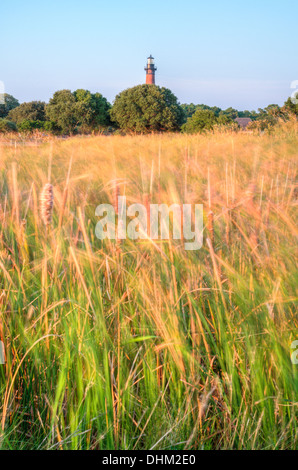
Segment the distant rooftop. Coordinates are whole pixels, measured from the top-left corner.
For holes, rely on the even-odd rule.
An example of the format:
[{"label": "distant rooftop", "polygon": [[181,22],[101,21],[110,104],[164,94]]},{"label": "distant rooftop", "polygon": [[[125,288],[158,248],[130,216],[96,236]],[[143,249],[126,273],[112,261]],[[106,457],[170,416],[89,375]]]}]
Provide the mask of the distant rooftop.
[{"label": "distant rooftop", "polygon": [[247,117],[241,118],[237,117],[239,118],[236,118],[235,120],[239,125],[242,129],[245,129],[252,120],[251,118],[245,118]]}]

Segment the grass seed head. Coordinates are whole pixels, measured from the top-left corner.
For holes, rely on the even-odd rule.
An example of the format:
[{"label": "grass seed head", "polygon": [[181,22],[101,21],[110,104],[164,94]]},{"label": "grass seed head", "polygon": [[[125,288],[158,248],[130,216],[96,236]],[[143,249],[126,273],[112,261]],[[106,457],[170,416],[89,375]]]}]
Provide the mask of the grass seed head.
[{"label": "grass seed head", "polygon": [[48,183],[43,187],[40,198],[40,203],[41,217],[45,225],[48,226],[50,225],[52,220],[53,200],[53,188],[52,184]]}]

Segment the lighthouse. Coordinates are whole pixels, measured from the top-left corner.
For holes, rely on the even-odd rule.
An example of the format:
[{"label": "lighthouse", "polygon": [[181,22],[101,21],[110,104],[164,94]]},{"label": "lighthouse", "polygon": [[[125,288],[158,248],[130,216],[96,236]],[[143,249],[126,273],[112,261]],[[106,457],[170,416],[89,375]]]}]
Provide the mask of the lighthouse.
[{"label": "lighthouse", "polygon": [[146,84],[155,84],[155,72],[157,69],[154,64],[154,59],[151,54],[147,59],[147,64],[145,68],[144,69],[146,72]]}]

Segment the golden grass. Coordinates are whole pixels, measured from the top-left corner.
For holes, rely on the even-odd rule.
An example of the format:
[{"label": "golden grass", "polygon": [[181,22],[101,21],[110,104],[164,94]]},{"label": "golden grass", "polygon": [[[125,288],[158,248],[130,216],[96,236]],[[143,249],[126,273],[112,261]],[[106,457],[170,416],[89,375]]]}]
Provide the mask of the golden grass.
[{"label": "golden grass", "polygon": [[[296,246],[297,188],[296,178],[297,148],[297,122],[280,127],[272,135],[239,133],[195,135],[106,136],[57,139],[31,147],[20,143],[15,146],[0,145],[1,197],[0,203],[1,333],[6,346],[7,364],[1,371],[0,387],[3,394],[1,447],[6,448],[293,448],[297,445],[297,367],[291,363],[291,342],[297,338]],[[114,205],[117,195],[126,195],[128,203],[199,203],[204,205],[204,245],[198,252],[185,252],[182,241],[98,241],[95,236],[95,206],[108,202]],[[54,193],[52,225],[46,231],[39,212],[38,197],[50,178]]]}]

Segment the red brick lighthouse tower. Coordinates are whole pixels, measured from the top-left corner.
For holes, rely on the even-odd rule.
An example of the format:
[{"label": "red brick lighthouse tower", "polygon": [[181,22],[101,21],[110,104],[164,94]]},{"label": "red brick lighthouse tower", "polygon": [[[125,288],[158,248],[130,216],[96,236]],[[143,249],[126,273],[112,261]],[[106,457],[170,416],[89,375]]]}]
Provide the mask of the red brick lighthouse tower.
[{"label": "red brick lighthouse tower", "polygon": [[145,68],[144,68],[146,72],[146,84],[155,84],[155,72],[157,69],[154,64],[154,58],[150,55],[147,60],[147,64]]}]

